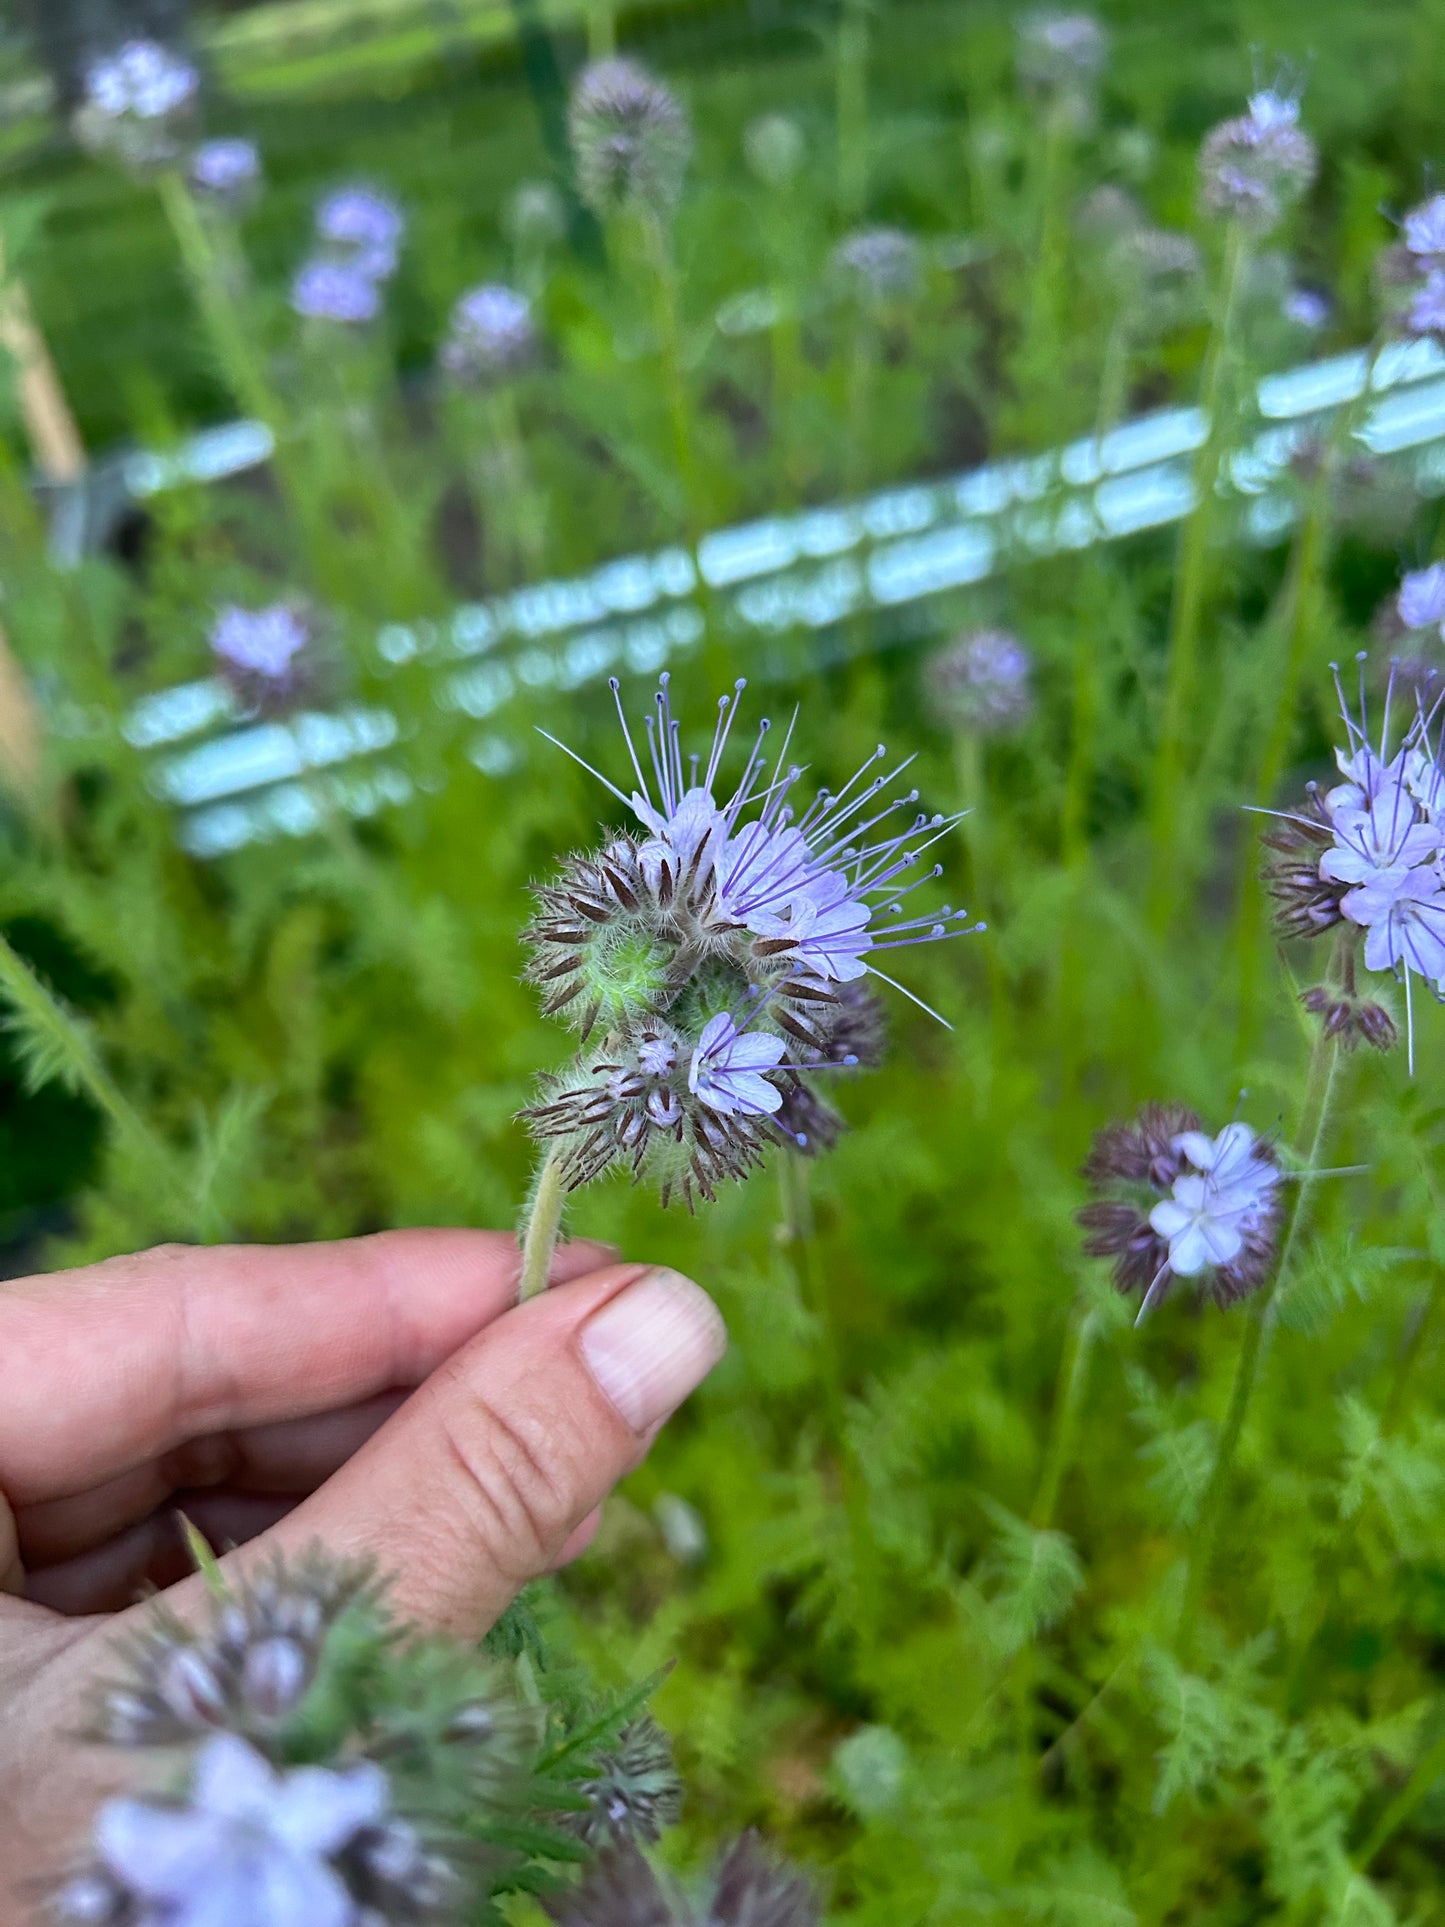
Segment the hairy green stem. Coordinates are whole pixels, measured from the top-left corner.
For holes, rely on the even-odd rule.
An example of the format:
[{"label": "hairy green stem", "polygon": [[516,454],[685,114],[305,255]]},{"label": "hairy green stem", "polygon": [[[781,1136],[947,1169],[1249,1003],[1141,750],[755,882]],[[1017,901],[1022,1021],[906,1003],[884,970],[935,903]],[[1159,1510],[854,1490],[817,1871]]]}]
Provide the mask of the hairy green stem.
[{"label": "hairy green stem", "polygon": [[853,1565],[857,1602],[857,1629],[864,1644],[871,1642],[877,1627],[876,1552],[868,1512],[864,1474],[849,1437],[841,1339],[833,1299],[818,1251],[807,1160],[796,1152],[783,1151],[779,1167],[782,1202],[781,1236],[793,1267],[802,1302],[817,1324],[825,1424],[836,1460]]},{"label": "hairy green stem", "polygon": [[519,1302],[523,1302],[546,1291],[552,1258],[560,1235],[566,1194],[561,1160],[556,1152],[548,1152],[536,1177],[522,1242],[522,1265],[519,1288]]},{"label": "hairy green stem", "polygon": [[1091,1365],[1093,1348],[1098,1332],[1098,1315],[1078,1304],[1072,1314],[1065,1349],[1061,1359],[1049,1444],[1030,1521],[1039,1531],[1051,1527],[1062,1482],[1070,1462]]},{"label": "hairy green stem", "polygon": [[1193,705],[1198,651],[1209,576],[1210,550],[1217,507],[1217,487],[1230,425],[1221,419],[1234,343],[1235,323],[1249,250],[1242,226],[1235,222],[1227,240],[1219,318],[1211,336],[1200,403],[1206,422],[1206,438],[1195,467],[1196,500],[1183,528],[1166,647],[1165,687],[1152,782],[1151,837],[1153,873],[1152,920],[1157,931],[1166,927],[1174,905],[1174,882],[1179,872],[1178,828],[1186,744]]},{"label": "hairy green stem", "polygon": [[701,542],[707,526],[709,507],[694,447],[690,402],[677,297],[677,277],[669,230],[662,220],[648,215],[644,222],[644,243],[651,270],[655,316],[674,453],[682,494],[684,531],[696,576],[698,603],[704,620],[704,659],[714,680],[726,680],[727,664],[716,604],[701,568]]},{"label": "hairy green stem", "polygon": [[1273,1307],[1290,1268],[1328,1126],[1340,1053],[1338,1039],[1327,1037],[1320,1027],[1312,1053],[1299,1143],[1307,1162],[1294,1187],[1294,1197],[1273,1281],[1251,1301],[1225,1420],[1191,1544],[1188,1573],[1177,1642],[1182,1663],[1188,1661],[1221,1520],[1230,1474],[1273,1322]]},{"label": "hairy green stem", "polygon": [[837,40],[835,82],[836,93],[837,189],[840,214],[845,221],[860,220],[866,208],[869,171],[869,141],[867,71],[869,44],[868,19],[869,0],[843,0]]}]

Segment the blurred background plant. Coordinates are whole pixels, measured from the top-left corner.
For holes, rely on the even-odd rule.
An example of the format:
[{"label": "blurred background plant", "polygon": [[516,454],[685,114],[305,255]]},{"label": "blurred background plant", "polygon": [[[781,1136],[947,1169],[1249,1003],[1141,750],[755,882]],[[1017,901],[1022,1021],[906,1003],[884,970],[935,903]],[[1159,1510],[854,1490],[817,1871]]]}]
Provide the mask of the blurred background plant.
[{"label": "blurred background plant", "polygon": [[[1344,742],[1327,665],[1362,651],[1374,716],[1392,653],[1428,693],[1443,665],[1426,570],[1440,557],[1442,253],[1423,214],[1437,157],[1442,0],[1323,10],[1296,0],[1199,0],[1185,19],[1118,0],[1091,23],[972,0],[533,4],[533,0],[279,0],[248,7],[46,5],[0,32],[0,534],[1,986],[9,1003],[0,1192],[11,1272],[182,1238],[328,1238],[399,1223],[515,1221],[531,1158],[517,1115],[561,1048],[521,975],[530,886],[622,814],[535,726],[623,783],[607,674],[641,700],[664,663],[693,715],[746,675],[775,718],[802,702],[811,782],[841,784],[886,738],[931,811],[965,807],[942,884],[990,933],[908,957],[906,981],[953,1029],[891,994],[886,1064],[835,1092],[851,1127],[801,1187],[793,1160],[690,1217],[618,1182],[580,1195],[575,1228],[692,1271],[719,1297],[732,1355],[612,1505],[597,1545],[551,1592],[549,1646],[616,1694],[675,1659],[654,1700],[689,1792],[662,1859],[697,1876],[753,1824],[816,1874],[830,1917],[856,1922],[1424,1922],[1438,1917],[1445,1800],[1445,1419],[1440,1392],[1442,1030],[1417,981],[1414,1051],[1337,1048],[1359,1013],[1348,969],[1270,931],[1253,804],[1292,810]],[[1152,1100],[1281,1137],[1300,1166],[1366,1168],[1291,1188],[1278,1282],[1231,1308],[1178,1289],[1139,1327],[1073,1223],[1094,1133]],[[148,141],[76,144],[71,115],[119,99],[93,66],[143,30],[193,77],[131,72]],[[1375,972],[1365,1042],[1388,1041],[1404,1003]],[[595,62],[572,134],[605,146],[573,169],[568,97]]]}]

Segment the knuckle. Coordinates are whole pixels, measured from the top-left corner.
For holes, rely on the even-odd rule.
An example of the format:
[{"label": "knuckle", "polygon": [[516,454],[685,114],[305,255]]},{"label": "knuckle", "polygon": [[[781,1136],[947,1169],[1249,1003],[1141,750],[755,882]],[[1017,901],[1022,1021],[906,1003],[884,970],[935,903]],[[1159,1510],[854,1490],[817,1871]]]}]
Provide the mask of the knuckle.
[{"label": "knuckle", "polygon": [[556,1556],[571,1529],[588,1508],[579,1491],[578,1456],[563,1426],[534,1410],[510,1411],[471,1387],[462,1409],[443,1404],[440,1415],[444,1446],[460,1481],[462,1500],[474,1530],[502,1576],[519,1583],[543,1569]]}]

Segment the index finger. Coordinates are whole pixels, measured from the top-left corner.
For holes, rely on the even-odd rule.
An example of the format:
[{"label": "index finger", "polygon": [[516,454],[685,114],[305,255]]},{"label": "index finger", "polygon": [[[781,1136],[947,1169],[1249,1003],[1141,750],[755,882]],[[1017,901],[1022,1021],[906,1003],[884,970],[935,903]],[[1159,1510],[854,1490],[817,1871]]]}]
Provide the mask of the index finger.
[{"label": "index finger", "polygon": [[[517,1243],[506,1234],[462,1229],[389,1231],[349,1241],[294,1246],[164,1247],[85,1268],[0,1284],[0,1488],[15,1506],[68,1495],[204,1435],[332,1409],[392,1388],[418,1385],[450,1354],[515,1301],[519,1271]],[[581,1243],[559,1249],[551,1272],[555,1283],[583,1274],[605,1260],[597,1246]]]}]

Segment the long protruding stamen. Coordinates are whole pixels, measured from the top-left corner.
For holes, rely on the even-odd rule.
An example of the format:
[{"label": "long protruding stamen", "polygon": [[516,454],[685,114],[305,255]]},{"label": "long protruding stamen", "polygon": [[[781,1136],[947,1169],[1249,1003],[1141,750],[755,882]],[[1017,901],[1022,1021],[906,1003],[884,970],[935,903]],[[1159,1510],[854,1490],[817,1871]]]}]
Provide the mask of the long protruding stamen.
[{"label": "long protruding stamen", "polygon": [[711,793],[719,764],[724,752],[733,721],[740,705],[742,693],[746,686],[746,679],[738,678],[731,696],[719,699],[720,715],[703,785]]},{"label": "long protruding stamen", "polygon": [[639,792],[650,807],[651,795],[637,755],[620,696],[620,680],[614,676],[609,681],[627,749],[638,782]]}]

